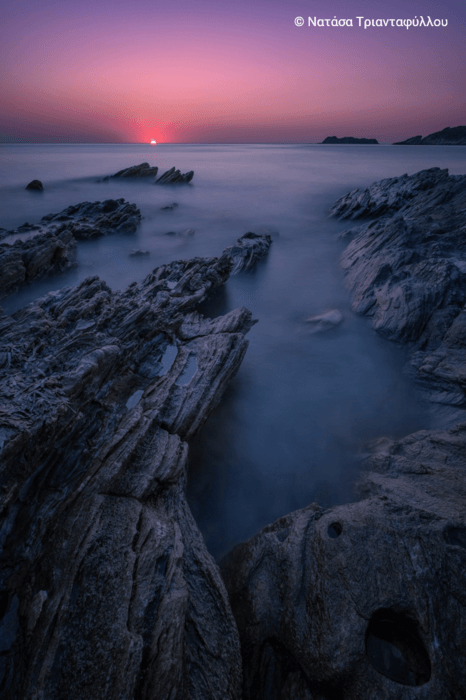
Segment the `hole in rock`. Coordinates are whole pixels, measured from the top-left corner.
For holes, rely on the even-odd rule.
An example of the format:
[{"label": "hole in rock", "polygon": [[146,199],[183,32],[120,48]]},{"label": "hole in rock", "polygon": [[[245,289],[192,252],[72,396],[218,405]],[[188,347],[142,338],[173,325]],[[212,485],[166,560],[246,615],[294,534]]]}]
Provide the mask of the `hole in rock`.
[{"label": "hole in rock", "polygon": [[329,524],[327,532],[329,537],[333,539],[338,538],[341,534],[343,530],[343,526],[339,523],[337,522],[336,522]]},{"label": "hole in rock", "polygon": [[454,546],[458,546],[466,548],[466,528],[456,527],[447,527],[444,532],[444,537],[447,543]]},{"label": "hole in rock", "polygon": [[429,681],[431,674],[431,667],[428,654],[417,632],[415,623],[408,617],[390,610],[378,610],[372,617],[367,628],[366,639],[366,653],[369,660],[377,671],[395,682],[409,686],[420,686]]}]

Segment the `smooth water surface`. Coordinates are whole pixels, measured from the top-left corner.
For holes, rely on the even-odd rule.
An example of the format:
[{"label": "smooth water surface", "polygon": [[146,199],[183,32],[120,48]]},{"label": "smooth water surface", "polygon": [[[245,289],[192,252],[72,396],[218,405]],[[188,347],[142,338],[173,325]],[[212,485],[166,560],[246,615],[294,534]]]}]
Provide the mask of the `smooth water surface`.
[{"label": "smooth water surface", "polygon": [[[191,446],[188,500],[213,556],[218,556],[276,518],[315,500],[326,507],[351,497],[351,485],[357,472],[357,455],[369,440],[385,435],[399,437],[429,424],[413,387],[402,371],[406,350],[375,335],[364,318],[357,317],[350,311],[350,301],[337,260],[344,246],[336,235],[349,225],[329,219],[326,212],[338,197],[381,178],[397,176],[435,166],[448,167],[452,174],[466,173],[466,147],[432,147],[285,145],[158,145],[154,147],[139,145],[0,145],[0,226],[9,229],[80,202],[122,197],[138,205],[144,217],[136,234],[116,235],[78,245],[78,267],[70,272],[36,284],[1,302],[9,313],[47,291],[78,282],[88,275],[99,275],[115,290],[141,279],[155,267],[170,260],[218,255],[246,231],[270,232],[274,240],[268,257],[251,273],[236,274],[205,308],[212,316],[245,305],[259,321],[248,334],[250,344],[244,362],[220,404]],[[144,160],[164,171],[174,165],[183,171],[195,170],[194,180],[187,186],[155,186],[149,182],[115,181],[97,184],[97,179]],[[311,334],[305,318],[338,308],[345,318],[339,327],[322,334]],[[35,177],[44,183],[44,193],[25,191],[24,186]],[[149,256],[127,257],[133,248],[151,252]],[[160,209],[175,201],[179,205],[169,212]]]}]

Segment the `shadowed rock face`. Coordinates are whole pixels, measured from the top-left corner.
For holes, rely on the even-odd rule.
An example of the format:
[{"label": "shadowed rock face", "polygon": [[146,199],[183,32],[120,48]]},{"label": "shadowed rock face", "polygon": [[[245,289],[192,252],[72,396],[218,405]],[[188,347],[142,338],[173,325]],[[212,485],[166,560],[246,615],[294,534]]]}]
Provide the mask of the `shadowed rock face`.
[{"label": "shadowed rock face", "polygon": [[247,347],[244,335],[254,322],[244,307],[215,320],[205,319],[192,309],[227,280],[234,262],[227,253],[220,258],[185,260],[158,268],[142,282],[115,294],[98,278],[87,278],[76,288],[50,293],[11,316],[0,316],[0,400],[1,497],[0,632],[1,646],[0,687],[3,699],[59,700],[65,697],[118,699],[241,698],[241,664],[238,634],[218,568],[207,551],[184,497],[188,448],[186,441],[199,430],[239,367]]},{"label": "shadowed rock face", "polygon": [[0,298],[14,291],[23,284],[63,271],[75,264],[76,241],[90,239],[115,232],[134,233],[141,218],[140,212],[136,205],[128,203],[123,199],[92,203],[86,202],[71,206],[57,214],[50,214],[43,217],[37,226],[27,223],[15,230],[0,230],[0,240],[18,234],[33,236],[24,241],[18,240],[10,244],[7,239],[0,246]]},{"label": "shadowed rock face", "polygon": [[353,297],[352,310],[370,316],[373,327],[391,340],[413,342],[412,365],[421,384],[428,391],[430,400],[456,406],[465,405],[466,382],[463,359],[466,348],[466,314],[464,308],[466,297],[466,176],[450,176],[447,171],[435,168],[412,175],[380,181],[363,190],[356,190],[339,200],[330,211],[339,218],[360,218],[377,215],[379,219],[346,232],[345,237],[353,238],[340,259]]},{"label": "shadowed rock face", "polygon": [[466,521],[464,507],[466,495],[466,424],[443,433],[422,431],[399,442],[384,441],[365,461],[367,472],[360,486],[365,496],[361,501],[323,511],[315,504],[278,520],[249,541],[236,547],[221,565],[240,634],[243,657],[245,700],[359,700],[364,697],[391,700],[447,698],[461,700],[466,682],[466,663],[461,651],[466,646]]}]

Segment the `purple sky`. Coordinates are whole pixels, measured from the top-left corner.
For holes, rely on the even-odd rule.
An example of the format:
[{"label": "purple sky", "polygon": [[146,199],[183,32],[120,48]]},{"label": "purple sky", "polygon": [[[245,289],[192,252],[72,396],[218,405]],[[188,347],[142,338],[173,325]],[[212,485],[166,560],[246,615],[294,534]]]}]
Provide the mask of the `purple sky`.
[{"label": "purple sky", "polygon": [[[412,2],[349,1],[300,1],[252,0],[224,4],[216,0],[180,0],[176,2],[103,0],[45,0],[43,4],[30,0],[5,1],[2,7],[0,81],[2,92],[0,142],[148,142],[151,138],[167,142],[319,142],[327,135],[371,137],[386,143],[466,123],[466,3],[460,0]],[[368,19],[413,19],[421,16],[448,20],[448,27],[390,28],[358,28],[358,15]],[[308,28],[307,17],[353,19],[354,28]],[[305,18],[305,25],[299,28],[293,23],[296,16]]]}]

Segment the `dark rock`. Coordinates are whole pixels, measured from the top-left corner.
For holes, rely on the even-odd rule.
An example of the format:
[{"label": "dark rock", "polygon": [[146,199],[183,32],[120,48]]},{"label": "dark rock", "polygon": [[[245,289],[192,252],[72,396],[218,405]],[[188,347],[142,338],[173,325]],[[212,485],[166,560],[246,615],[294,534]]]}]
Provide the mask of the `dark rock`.
[{"label": "dark rock", "polygon": [[138,165],[132,166],[119,171],[113,175],[104,177],[101,181],[106,181],[113,178],[139,178],[156,177],[158,172],[158,166],[151,167],[147,161]]},{"label": "dark rock", "polygon": [[58,700],[65,697],[116,700],[134,698],[241,699],[241,662],[238,634],[218,568],[207,551],[185,499],[187,441],[200,429],[239,367],[248,346],[244,336],[254,322],[245,308],[214,320],[204,319],[194,307],[226,282],[234,263],[228,252],[220,258],[197,258],[158,267],[140,284],[133,283],[125,292],[113,292],[97,277],[85,279],[78,287],[50,293],[11,316],[0,315],[0,439],[2,486],[0,505],[2,513],[0,575],[3,682],[1,698]]},{"label": "dark rock", "polygon": [[466,126],[448,127],[440,131],[431,134],[423,138],[420,136],[413,137],[401,142],[397,142],[393,145],[466,145]]},{"label": "dark rock", "polygon": [[14,231],[6,231],[1,238],[6,239],[14,234],[34,232],[33,236],[23,241],[19,240],[9,244],[7,240],[0,244],[0,298],[15,291],[21,284],[33,281],[62,271],[76,264],[75,259],[76,241],[89,239],[115,232],[134,232],[141,218],[141,214],[136,206],[119,199],[93,203],[85,202],[68,208],[57,214],[50,214],[42,218],[39,225],[25,224]]},{"label": "dark rock", "polygon": [[27,185],[25,189],[40,191],[43,191],[44,188],[42,182],[38,180],[33,180]]},{"label": "dark rock", "polygon": [[129,254],[130,257],[136,257],[149,256],[150,254],[150,252],[149,251],[145,251],[138,249],[134,249],[136,250],[132,250]]},{"label": "dark rock", "polygon": [[466,385],[462,358],[465,352],[466,252],[464,233],[466,229],[466,176],[450,176],[447,171],[435,168],[414,174],[375,183],[365,190],[357,190],[339,200],[330,212],[337,216],[355,218],[378,214],[380,218],[360,228],[340,258],[353,296],[352,310],[369,316],[375,329],[392,340],[412,342],[411,364],[421,385],[428,392],[430,401],[456,406],[466,405]]},{"label": "dark rock", "polygon": [[239,238],[236,245],[226,249],[225,252],[229,254],[234,262],[232,275],[242,270],[249,270],[253,268],[257,262],[265,257],[269,250],[272,240],[270,234],[257,234],[252,232],[248,232]]},{"label": "dark rock", "polygon": [[325,144],[378,144],[378,141],[375,139],[371,139],[350,137],[346,137],[338,138],[335,135],[330,137],[326,137],[322,143]]},{"label": "dark rock", "polygon": [[178,204],[175,202],[170,205],[169,205],[162,207],[161,206],[161,210],[170,210],[170,211],[178,207]]},{"label": "dark rock", "polygon": [[466,682],[466,666],[456,652],[466,645],[466,521],[464,507],[466,495],[466,424],[444,433],[421,431],[399,442],[385,441],[376,453],[366,457],[365,467],[369,470],[361,479],[361,501],[324,510],[313,504],[278,520],[246,543],[239,545],[226,557],[221,566],[240,634],[244,673],[244,700],[316,700],[356,700],[375,697],[382,700],[406,700],[410,698],[461,698]]},{"label": "dark rock", "polygon": [[172,167],[171,169],[167,171],[160,177],[157,179],[155,184],[185,184],[189,183],[192,179],[195,171],[189,171],[188,173],[184,174]]}]

